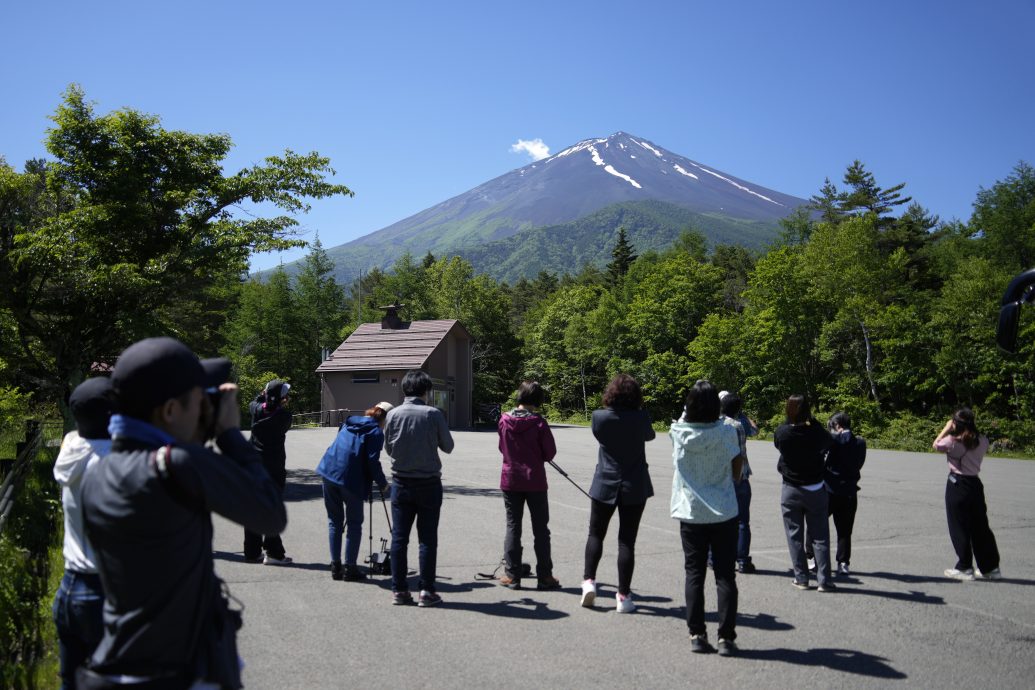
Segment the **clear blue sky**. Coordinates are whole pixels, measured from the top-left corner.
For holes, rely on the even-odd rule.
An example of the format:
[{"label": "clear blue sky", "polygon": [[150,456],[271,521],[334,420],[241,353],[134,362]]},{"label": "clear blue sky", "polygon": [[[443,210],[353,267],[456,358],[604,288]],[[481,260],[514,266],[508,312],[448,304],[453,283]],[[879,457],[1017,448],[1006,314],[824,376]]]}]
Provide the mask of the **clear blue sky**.
[{"label": "clear blue sky", "polygon": [[[228,173],[288,148],[325,154],[356,197],[319,202],[300,220],[307,240],[317,232],[326,247],[372,232],[524,164],[529,157],[509,150],[516,141],[541,139],[554,153],[579,140],[624,130],[759,185],[807,198],[829,177],[839,183],[846,166],[858,157],[885,187],[904,181],[914,198],[942,218],[968,220],[976,191],[1006,177],[1020,160],[1035,162],[1035,1],[1023,0],[840,3],[827,0],[704,2],[526,0],[521,3],[450,0],[439,2],[270,1],[82,2],[9,2],[0,25],[4,56],[0,64],[0,154],[19,169],[26,159],[44,155],[43,136],[66,85],[77,81],[101,113],[126,106],[158,115],[167,129],[228,133],[235,143]],[[303,253],[257,256],[252,267],[265,268]]]}]

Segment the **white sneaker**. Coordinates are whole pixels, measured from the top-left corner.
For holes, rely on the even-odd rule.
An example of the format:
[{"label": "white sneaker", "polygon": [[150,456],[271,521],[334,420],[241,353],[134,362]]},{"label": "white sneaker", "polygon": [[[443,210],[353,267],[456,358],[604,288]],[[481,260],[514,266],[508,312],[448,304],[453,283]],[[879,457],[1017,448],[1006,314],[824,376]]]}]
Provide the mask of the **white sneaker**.
[{"label": "white sneaker", "polygon": [[582,584],[582,591],[581,604],[583,607],[592,608],[594,604],[597,592],[596,585],[594,580],[585,580]]},{"label": "white sneaker", "polygon": [[266,555],[263,561],[264,565],[279,566],[287,565],[292,563],[293,559],[290,557],[285,555],[283,558],[276,558]]},{"label": "white sneaker", "polygon": [[976,579],[993,580],[1002,580],[1002,575],[1000,570],[998,567],[986,573],[984,573],[979,570],[975,570],[974,574]]},{"label": "white sneaker", "polygon": [[634,612],[636,608],[633,602],[631,593],[624,597],[620,594],[616,593],[616,609],[617,613],[630,613]]},{"label": "white sneaker", "polygon": [[973,569],[959,570],[955,568],[951,568],[944,571],[944,575],[949,578],[962,581],[971,581],[975,580],[975,575]]}]

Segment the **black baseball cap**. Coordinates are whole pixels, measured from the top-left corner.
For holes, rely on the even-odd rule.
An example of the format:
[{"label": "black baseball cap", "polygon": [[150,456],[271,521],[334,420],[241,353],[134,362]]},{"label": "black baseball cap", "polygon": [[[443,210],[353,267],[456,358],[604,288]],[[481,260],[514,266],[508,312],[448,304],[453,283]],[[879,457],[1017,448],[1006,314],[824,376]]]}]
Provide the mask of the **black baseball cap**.
[{"label": "black baseball cap", "polygon": [[69,398],[69,407],[76,421],[77,430],[82,438],[89,439],[102,439],[109,438],[108,425],[114,406],[114,400],[112,384],[108,377],[103,376],[88,379],[75,388]]},{"label": "black baseball cap", "polygon": [[225,358],[201,360],[183,343],[171,337],[146,338],[130,346],[120,355],[112,371],[111,380],[117,403],[117,408],[122,414],[137,415],[146,415],[167,400],[178,397],[195,387],[208,388],[216,387],[227,381],[231,366],[230,361]]}]

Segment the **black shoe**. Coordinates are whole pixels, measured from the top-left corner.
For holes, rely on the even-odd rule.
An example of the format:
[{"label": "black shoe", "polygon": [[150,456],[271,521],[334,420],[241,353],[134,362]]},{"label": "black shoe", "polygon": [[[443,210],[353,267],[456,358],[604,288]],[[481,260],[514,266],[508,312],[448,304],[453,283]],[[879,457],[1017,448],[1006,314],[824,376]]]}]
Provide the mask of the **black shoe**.
[{"label": "black shoe", "polygon": [[343,578],[346,581],[363,581],[367,579],[367,576],[355,565],[346,564],[344,567]]},{"label": "black shoe", "polygon": [[792,586],[798,589],[802,590],[806,590],[810,589],[808,580],[802,580],[792,579]]},{"label": "black shoe", "polygon": [[243,559],[245,563],[256,564],[262,564],[264,560],[263,554],[261,553],[256,556],[251,556],[245,555]]},{"label": "black shoe", "polygon": [[727,657],[734,656],[738,653],[738,648],[733,640],[728,640],[720,638],[718,642],[718,655]]},{"label": "black shoe", "polygon": [[693,653],[702,654],[713,653],[717,650],[708,642],[707,634],[703,634],[699,635],[691,635],[690,638],[691,652]]},{"label": "black shoe", "polygon": [[750,574],[756,572],[757,568],[751,561],[744,561],[738,563],[737,568],[737,572],[744,574]]},{"label": "black shoe", "polygon": [[824,584],[818,586],[817,591],[823,593],[832,593],[838,591],[836,585],[832,582],[829,581]]},{"label": "black shoe", "polygon": [[339,581],[343,579],[343,569],[341,563],[331,562],[331,576],[333,580]]}]

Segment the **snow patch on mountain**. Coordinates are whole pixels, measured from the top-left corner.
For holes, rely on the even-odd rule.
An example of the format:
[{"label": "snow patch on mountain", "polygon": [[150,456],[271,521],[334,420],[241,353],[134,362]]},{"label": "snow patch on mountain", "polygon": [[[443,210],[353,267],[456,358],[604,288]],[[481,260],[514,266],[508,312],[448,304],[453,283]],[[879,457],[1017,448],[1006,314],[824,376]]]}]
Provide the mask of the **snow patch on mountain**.
[{"label": "snow patch on mountain", "polygon": [[609,140],[605,139],[593,139],[580,142],[570,147],[547,159],[547,162],[558,159],[565,156],[593,147],[596,144],[605,143]]},{"label": "snow patch on mountain", "polygon": [[642,147],[654,153],[659,158],[663,157],[662,153],[648,144],[641,141],[637,141],[633,139],[633,141],[638,144]]},{"label": "snow patch on mountain", "polygon": [[678,164],[674,164],[674,169],[681,174],[692,178],[696,180],[699,179],[696,175],[686,170]]},{"label": "snow patch on mountain", "polygon": [[594,163],[599,166],[604,166],[604,170],[610,174],[625,180],[638,189],[642,189],[642,186],[635,180],[629,176],[619,172],[612,166],[605,163],[598,152],[595,147],[591,145],[589,148]]},{"label": "snow patch on mountain", "polygon": [[691,162],[691,164],[705,172],[732,185],[737,188],[756,196],[764,200],[779,206],[784,206],[784,205],[770,198],[756,192],[725,177],[703,167],[695,163]]}]

